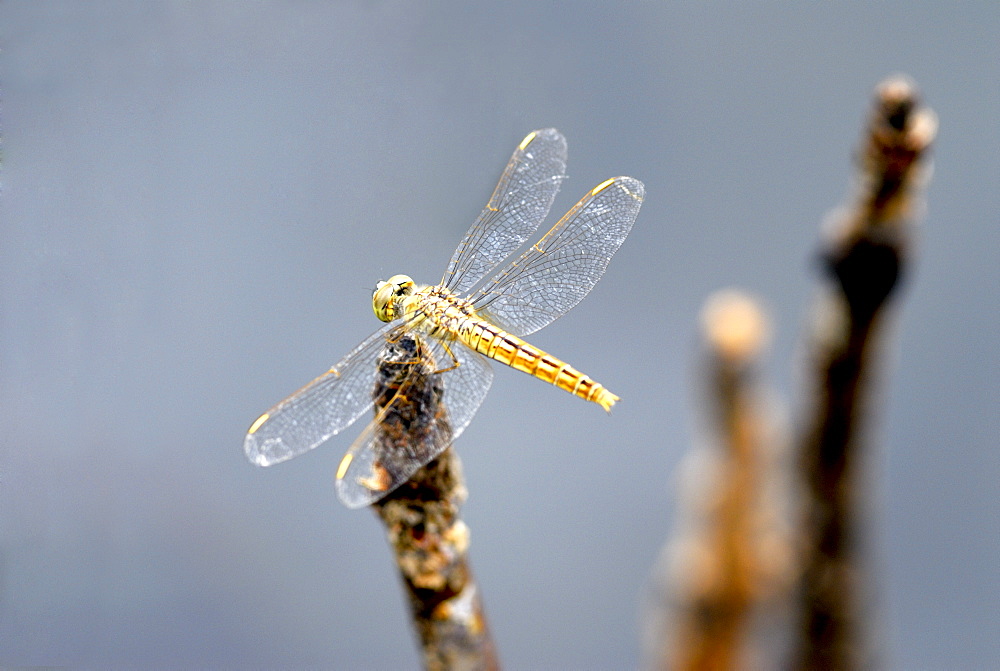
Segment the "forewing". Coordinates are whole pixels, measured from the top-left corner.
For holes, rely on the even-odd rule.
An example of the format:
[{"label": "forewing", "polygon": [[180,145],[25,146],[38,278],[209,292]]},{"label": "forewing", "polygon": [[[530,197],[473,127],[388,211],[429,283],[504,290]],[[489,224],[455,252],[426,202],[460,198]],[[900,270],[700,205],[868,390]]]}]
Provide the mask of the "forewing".
[{"label": "forewing", "polygon": [[[452,353],[460,364],[455,368],[430,375],[418,384],[427,385],[416,390],[411,386],[420,374],[416,366],[412,366],[412,373],[398,382],[399,390],[360,435],[345,456],[338,471],[336,484],[339,497],[346,506],[353,508],[366,506],[382,498],[410,479],[415,472],[446,450],[469,424],[482,402],[492,382],[493,371],[485,357],[458,343],[449,344],[447,349],[441,342],[424,337],[423,344],[431,350],[436,369],[444,369],[453,365]],[[427,398],[432,399],[433,408],[421,406]],[[437,404],[443,400],[443,408]]]},{"label": "forewing", "polygon": [[252,425],[245,439],[244,448],[248,459],[258,465],[267,466],[292,458],[317,446],[347,427],[372,406],[372,390],[375,380],[376,360],[391,331],[406,328],[397,324],[389,324],[370,336],[339,362],[323,374],[270,409]]},{"label": "forewing", "polygon": [[644,197],[644,184],[632,177],[618,177],[607,181],[592,190],[536,243],[475,295],[472,300],[480,314],[513,334],[522,336],[535,332],[566,313],[588,294],[604,273],[610,260],[627,236],[635,220]]},{"label": "forewing", "polygon": [[456,249],[441,283],[460,296],[465,296],[486,276],[525,242],[546,217],[565,174],[567,150],[565,138],[555,129],[541,129],[533,132],[525,138],[514,152],[488,204]]}]

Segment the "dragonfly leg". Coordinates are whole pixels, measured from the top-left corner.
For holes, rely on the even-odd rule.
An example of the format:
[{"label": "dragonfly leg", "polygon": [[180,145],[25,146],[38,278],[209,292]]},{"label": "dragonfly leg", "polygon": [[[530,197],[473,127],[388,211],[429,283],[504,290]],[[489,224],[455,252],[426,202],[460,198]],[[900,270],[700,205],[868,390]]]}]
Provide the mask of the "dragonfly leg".
[{"label": "dragonfly leg", "polygon": [[442,342],[441,344],[451,359],[452,361],[452,365],[446,368],[437,370],[432,374],[438,374],[450,371],[458,368],[461,364],[461,363],[452,351],[448,343]]}]

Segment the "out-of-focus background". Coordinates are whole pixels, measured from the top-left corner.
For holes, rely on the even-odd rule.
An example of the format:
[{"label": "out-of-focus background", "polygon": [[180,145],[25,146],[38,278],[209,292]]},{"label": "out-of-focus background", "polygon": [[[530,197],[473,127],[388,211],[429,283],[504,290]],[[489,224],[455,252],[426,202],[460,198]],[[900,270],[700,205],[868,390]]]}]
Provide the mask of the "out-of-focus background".
[{"label": "out-of-focus background", "polygon": [[3,158],[0,253],[0,664],[143,668],[413,668],[418,662],[396,572],[379,524],[369,511],[348,511],[336,500],[332,474],[353,433],[283,465],[259,470],[242,455],[243,434],[257,414],[331,365],[378,325],[369,308],[373,283],[399,271],[429,283],[438,280],[456,244],[488,198],[513,147],[532,128],[556,126],[569,138],[569,168],[554,216],[606,177],[627,173],[645,181],[648,196],[633,232],[588,300],[532,340],[596,378],[622,397],[612,416],[511,370],[498,370],[493,390],[459,444],[471,495],[463,513],[472,530],[471,556],[502,659],[510,668],[623,668],[637,665],[639,605],[657,552],[674,524],[677,464],[697,436],[697,313],[711,291],[738,284],[766,300],[777,331],[767,369],[776,387],[795,405],[797,345],[817,280],[818,223],[845,195],[873,87],[891,73],[911,74],[942,121],[925,219],[897,322],[891,369],[882,379],[873,470],[876,589],[871,595],[886,660],[896,668],[978,669],[1000,665],[997,619],[1000,543],[997,355],[1000,224],[1000,10],[993,2],[740,6],[693,3],[368,3],[5,3],[0,6]]}]

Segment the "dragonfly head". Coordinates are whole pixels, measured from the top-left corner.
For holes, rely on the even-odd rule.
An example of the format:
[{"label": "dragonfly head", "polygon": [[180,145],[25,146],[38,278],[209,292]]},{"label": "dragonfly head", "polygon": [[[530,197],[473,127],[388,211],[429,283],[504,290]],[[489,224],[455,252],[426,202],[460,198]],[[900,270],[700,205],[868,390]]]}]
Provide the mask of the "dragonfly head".
[{"label": "dragonfly head", "polygon": [[412,279],[405,275],[396,275],[378,283],[373,294],[373,310],[378,319],[384,322],[389,322],[401,316],[401,314],[397,314],[397,300],[413,293],[415,284]]}]

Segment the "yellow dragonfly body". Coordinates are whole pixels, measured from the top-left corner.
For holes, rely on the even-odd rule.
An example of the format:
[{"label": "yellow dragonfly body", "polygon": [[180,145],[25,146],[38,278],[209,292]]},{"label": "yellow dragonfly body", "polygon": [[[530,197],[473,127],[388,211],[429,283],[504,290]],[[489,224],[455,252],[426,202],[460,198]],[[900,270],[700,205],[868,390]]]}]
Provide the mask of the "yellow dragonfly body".
[{"label": "yellow dragonfly body", "polygon": [[377,284],[372,306],[377,318],[388,323],[333,367],[259,417],[249,429],[243,446],[249,459],[262,467],[292,458],[326,441],[371,409],[378,359],[386,344],[409,334],[419,337],[442,382],[448,430],[427,432],[426,442],[405,455],[380,455],[374,419],[350,448],[337,471],[338,495],[349,508],[374,503],[410,478],[415,471],[441,453],[468,425],[493,381],[487,357],[534,376],[609,410],[619,397],[578,370],[521,339],[564,315],[592,289],[630,230],[644,197],[643,183],[630,177],[610,178],[590,191],[536,243],[498,273],[495,269],[523,245],[545,217],[565,175],[566,141],[556,129],[545,129],[532,132],[517,146],[490,200],[457,249],[440,284],[421,287],[403,274]]}]

